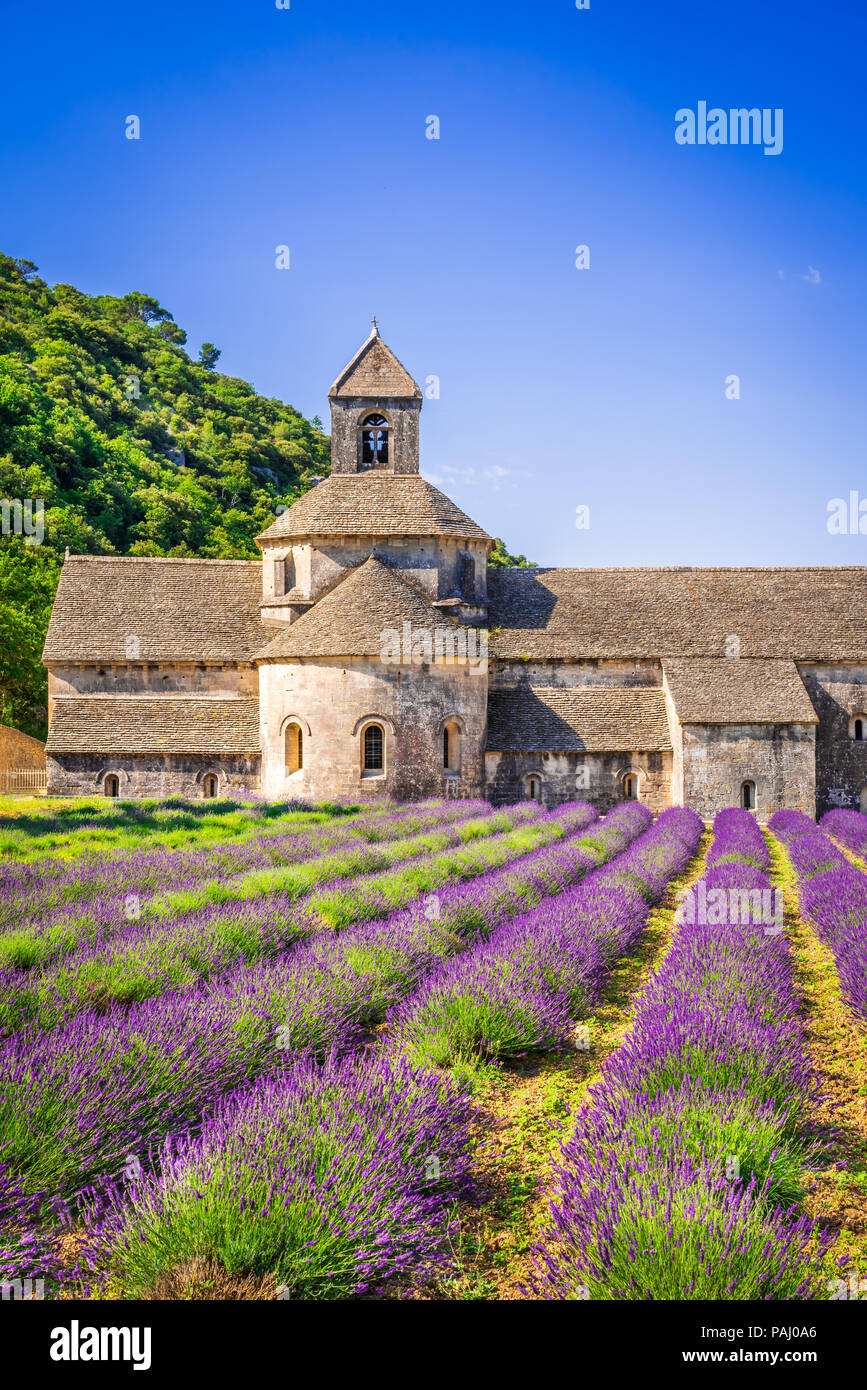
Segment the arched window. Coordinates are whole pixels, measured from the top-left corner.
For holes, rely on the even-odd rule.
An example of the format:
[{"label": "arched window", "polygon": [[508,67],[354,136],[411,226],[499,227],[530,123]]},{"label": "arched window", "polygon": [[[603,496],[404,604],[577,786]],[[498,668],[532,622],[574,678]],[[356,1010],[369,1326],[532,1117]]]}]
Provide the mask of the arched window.
[{"label": "arched window", "polygon": [[285,738],[285,750],[286,772],[291,774],[301,770],[303,766],[303,735],[301,727],[298,723],[292,722],[287,728]]},{"label": "arched window", "polygon": [[109,774],[105,779],[104,786],[106,797],[116,798],[119,794],[119,779],[117,775],[113,774]]},{"label": "arched window", "polygon": [[457,725],[452,722],[444,726],[442,733],[443,770],[455,774],[460,771],[460,731]]},{"label": "arched window", "polygon": [[863,741],[864,735],[864,722],[862,718],[856,718],[854,722],[854,727],[853,736],[856,741]]},{"label": "arched window", "polygon": [[361,463],[364,468],[383,467],[388,464],[389,427],[386,418],[380,414],[371,414],[364,418],[361,428]]},{"label": "arched window", "polygon": [[746,810],[755,810],[756,802],[756,792],[755,783],[751,781],[744,781],[741,787],[741,800],[742,808]]},{"label": "arched window", "polygon": [[207,774],[203,780],[203,796],[207,799],[215,798],[218,793],[218,777],[214,774]]},{"label": "arched window", "polygon": [[365,772],[382,772],[384,768],[384,749],[383,728],[377,724],[370,724],[365,728],[363,738],[363,768]]},{"label": "arched window", "polygon": [[624,780],[624,790],[625,798],[631,800],[638,800],[638,777],[634,774],[628,774]]},{"label": "arched window", "polygon": [[541,796],[541,778],[535,775],[532,775],[527,778],[526,785],[527,799],[540,800]]}]

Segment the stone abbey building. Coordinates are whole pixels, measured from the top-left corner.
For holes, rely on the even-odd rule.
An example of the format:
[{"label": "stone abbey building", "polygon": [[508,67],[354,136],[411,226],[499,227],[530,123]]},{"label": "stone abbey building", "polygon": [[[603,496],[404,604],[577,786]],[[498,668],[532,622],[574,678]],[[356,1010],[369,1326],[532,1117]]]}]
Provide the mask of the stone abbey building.
[{"label": "stone abbey building", "polygon": [[762,818],[781,806],[821,813],[832,806],[867,806],[867,568],[659,568],[489,569],[490,536],[418,473],[422,392],[375,330],[331,387],[332,471],[258,536],[262,562],[68,556],[62,573],[44,652],[49,678],[48,784],[50,793],[202,797],[245,788],[272,798],[487,797],[496,802],[535,796],[549,806],[578,796],[605,808],[632,796],[656,810],[685,801],[707,816],[732,803],[752,806]]}]

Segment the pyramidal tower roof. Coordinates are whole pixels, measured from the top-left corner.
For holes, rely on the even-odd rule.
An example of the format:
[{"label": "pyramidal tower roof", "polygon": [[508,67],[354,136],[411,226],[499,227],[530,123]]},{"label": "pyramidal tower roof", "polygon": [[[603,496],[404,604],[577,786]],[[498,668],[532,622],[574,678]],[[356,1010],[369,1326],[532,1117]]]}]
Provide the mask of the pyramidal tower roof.
[{"label": "pyramidal tower roof", "polygon": [[256,538],[257,542],[346,535],[378,537],[397,536],[415,537],[442,536],[490,540],[486,533],[444,494],[419,476],[371,472],[358,475],[332,475],[304,494],[264,532]]},{"label": "pyramidal tower roof", "polygon": [[334,382],[329,392],[329,399],[350,397],[371,399],[393,397],[401,398],[422,399],[422,393],[418,385],[380,336],[376,323],[367,339]]}]

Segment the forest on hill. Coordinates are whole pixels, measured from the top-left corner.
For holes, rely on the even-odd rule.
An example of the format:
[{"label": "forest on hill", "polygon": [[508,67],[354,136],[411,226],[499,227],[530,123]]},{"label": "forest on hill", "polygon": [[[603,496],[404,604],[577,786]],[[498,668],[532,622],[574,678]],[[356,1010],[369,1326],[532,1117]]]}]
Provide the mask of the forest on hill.
[{"label": "forest on hill", "polygon": [[[43,739],[46,731],[46,678],[41,653],[65,547],[76,553],[258,559],[254,538],[273,521],[278,507],[290,504],[330,470],[330,442],[318,417],[308,421],[293,406],[257,394],[249,383],[217,372],[218,348],[206,341],[194,357],[186,349],[186,334],[157,300],[143,293],[90,296],[69,285],[48,286],[31,262],[0,255],[0,499],[4,500],[0,546],[0,721]],[[527,564],[498,541],[491,564]]]}]

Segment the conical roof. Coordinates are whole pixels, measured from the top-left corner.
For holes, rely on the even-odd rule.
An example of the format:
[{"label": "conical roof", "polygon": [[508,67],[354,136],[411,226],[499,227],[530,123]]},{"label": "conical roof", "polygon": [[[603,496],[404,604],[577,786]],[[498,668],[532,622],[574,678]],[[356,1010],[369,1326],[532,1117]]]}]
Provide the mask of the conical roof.
[{"label": "conical roof", "polygon": [[381,656],[385,634],[391,630],[402,632],[404,622],[434,632],[438,628],[456,631],[458,625],[401,578],[398,572],[372,556],[352,570],[311,608],[293,623],[280,631],[257,655],[260,660],[305,657],[340,656]]},{"label": "conical roof", "polygon": [[257,541],[320,536],[368,536],[372,538],[446,536],[490,540],[486,533],[444,494],[418,475],[404,475],[372,470],[361,474],[333,474],[305,493],[259,537]]}]

